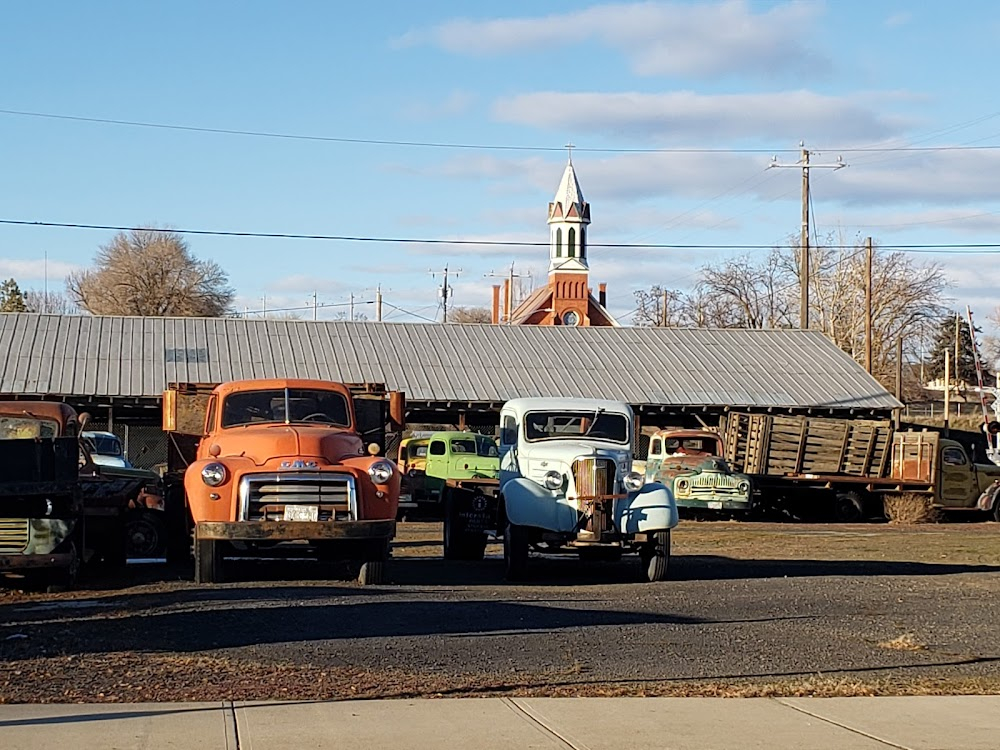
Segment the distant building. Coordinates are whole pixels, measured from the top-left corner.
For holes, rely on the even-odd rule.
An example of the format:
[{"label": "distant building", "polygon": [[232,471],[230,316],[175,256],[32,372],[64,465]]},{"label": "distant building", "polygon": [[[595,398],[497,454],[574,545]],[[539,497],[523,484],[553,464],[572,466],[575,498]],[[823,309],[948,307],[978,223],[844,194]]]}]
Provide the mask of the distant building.
[{"label": "distant building", "polygon": [[492,321],[517,325],[612,326],[619,325],[606,308],[606,284],[600,284],[598,298],[594,296],[589,284],[589,272],[587,234],[591,219],[589,203],[585,200],[577,178],[573,164],[569,160],[553,200],[548,206],[548,218],[550,241],[548,279],[546,285],[533,292],[511,312],[510,310],[512,293],[508,282],[504,283],[503,308],[501,313],[501,287],[493,286]]}]

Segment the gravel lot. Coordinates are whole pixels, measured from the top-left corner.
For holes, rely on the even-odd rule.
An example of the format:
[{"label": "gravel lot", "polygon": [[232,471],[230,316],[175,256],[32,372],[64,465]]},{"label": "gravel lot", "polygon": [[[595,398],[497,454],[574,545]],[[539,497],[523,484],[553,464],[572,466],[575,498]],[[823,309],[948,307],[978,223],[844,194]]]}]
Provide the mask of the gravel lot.
[{"label": "gravel lot", "polygon": [[199,588],[190,582],[190,570],[158,564],[130,565],[121,580],[93,579],[76,591],[58,596],[0,588],[0,702],[299,699],[480,695],[842,695],[933,693],[1000,693],[1000,658],[995,603],[1000,593],[1000,524],[955,524],[913,527],[685,522],[675,531],[673,580],[660,584],[637,583],[634,563],[581,563],[571,558],[532,558],[531,581],[513,586],[502,583],[498,546],[483,563],[445,563],[440,557],[438,524],[403,524],[393,553],[392,584],[364,589],[344,579],[344,570],[310,561],[240,564],[237,582]]}]

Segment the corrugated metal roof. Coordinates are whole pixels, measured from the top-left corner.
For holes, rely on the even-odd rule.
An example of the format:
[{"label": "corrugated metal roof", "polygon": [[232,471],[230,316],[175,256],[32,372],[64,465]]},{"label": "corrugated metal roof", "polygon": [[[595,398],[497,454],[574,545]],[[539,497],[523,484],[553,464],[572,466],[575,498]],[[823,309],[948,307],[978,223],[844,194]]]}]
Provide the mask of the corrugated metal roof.
[{"label": "corrugated metal roof", "polygon": [[0,315],[0,394],[119,397],[157,397],[169,382],[210,382],[263,377],[301,377],[356,382],[381,382],[417,401],[500,402],[528,395],[608,398],[636,404],[891,410],[900,404],[845,353],[819,333],[788,330],[609,328],[326,322],[269,320],[66,316],[11,313]]}]

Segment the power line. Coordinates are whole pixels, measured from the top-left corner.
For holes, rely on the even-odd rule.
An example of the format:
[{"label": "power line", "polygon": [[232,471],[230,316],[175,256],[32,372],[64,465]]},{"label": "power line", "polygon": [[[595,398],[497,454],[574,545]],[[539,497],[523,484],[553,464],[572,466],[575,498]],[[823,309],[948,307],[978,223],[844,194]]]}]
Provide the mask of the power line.
[{"label": "power line", "polygon": [[[0,219],[0,225],[116,231],[131,231],[152,232],[185,235],[331,241],[347,242],[514,247],[549,247],[549,242],[505,240],[480,240],[334,235],[188,229],[178,229],[131,226]],[[736,243],[730,244],[640,243],[593,243],[588,240],[588,247],[613,249],[744,250],[770,250],[777,246],[775,243],[765,244]],[[882,245],[883,248],[910,252],[932,252],[942,250],[962,251],[968,253],[1000,251],[1000,243],[940,243],[936,244],[906,244]],[[822,246],[833,249],[851,249],[856,245],[827,245]]]},{"label": "power line", "polygon": [[[363,145],[473,150],[544,152],[563,152],[565,146],[544,146],[381,139],[340,136],[329,136],[232,128],[223,128],[107,118],[7,109],[0,109],[0,114],[14,116],[186,132],[276,139]],[[709,148],[575,147],[578,152],[601,153],[726,154],[797,153],[795,149],[751,148]],[[826,147],[842,153],[887,153],[1000,150],[999,145],[932,146],[866,147]]]}]

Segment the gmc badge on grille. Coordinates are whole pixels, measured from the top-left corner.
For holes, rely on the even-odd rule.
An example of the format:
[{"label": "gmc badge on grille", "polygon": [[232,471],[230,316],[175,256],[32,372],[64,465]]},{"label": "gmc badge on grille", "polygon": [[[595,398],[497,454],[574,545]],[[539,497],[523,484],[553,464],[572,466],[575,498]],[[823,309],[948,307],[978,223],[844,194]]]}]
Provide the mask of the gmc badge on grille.
[{"label": "gmc badge on grille", "polygon": [[292,461],[283,461],[280,465],[281,468],[286,469],[310,469],[317,468],[318,462],[314,461],[298,460]]}]

